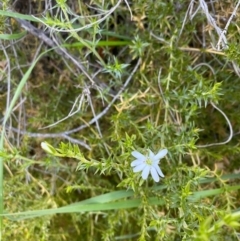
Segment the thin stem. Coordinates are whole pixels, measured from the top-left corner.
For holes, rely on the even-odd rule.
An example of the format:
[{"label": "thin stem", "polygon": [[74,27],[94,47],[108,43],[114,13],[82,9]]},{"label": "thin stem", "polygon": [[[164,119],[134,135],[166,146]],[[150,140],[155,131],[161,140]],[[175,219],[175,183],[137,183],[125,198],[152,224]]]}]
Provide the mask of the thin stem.
[{"label": "thin stem", "polygon": [[231,123],[228,118],[226,114],[212,102],[210,102],[212,106],[222,114],[227,122],[230,130],[230,133],[228,139],[226,141],[218,143],[214,143],[203,145],[197,145],[198,148],[203,148],[213,146],[223,145],[226,144],[231,141],[231,140],[233,136],[233,131]]}]

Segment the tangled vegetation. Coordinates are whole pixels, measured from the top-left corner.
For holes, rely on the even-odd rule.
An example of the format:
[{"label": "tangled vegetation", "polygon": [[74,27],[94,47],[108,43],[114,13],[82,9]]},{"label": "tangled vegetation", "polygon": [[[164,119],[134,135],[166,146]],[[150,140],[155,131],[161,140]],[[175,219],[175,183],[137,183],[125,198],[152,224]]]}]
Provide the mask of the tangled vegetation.
[{"label": "tangled vegetation", "polygon": [[[220,240],[240,240],[240,199],[239,186],[240,170],[239,164],[240,152],[240,88],[239,9],[240,1],[182,0],[177,1],[135,0],[88,1],[74,0],[48,0],[42,1],[2,0],[0,14],[0,38],[1,42],[0,77],[1,99],[0,186],[1,240],[77,241],[82,240],[164,240],[168,241],[185,240],[197,241]],[[143,179],[139,169],[130,164],[137,158],[138,164],[145,161],[145,154],[147,165],[156,157],[163,158],[159,164],[164,176],[160,174],[160,182],[154,182],[159,178],[152,174]]]}]

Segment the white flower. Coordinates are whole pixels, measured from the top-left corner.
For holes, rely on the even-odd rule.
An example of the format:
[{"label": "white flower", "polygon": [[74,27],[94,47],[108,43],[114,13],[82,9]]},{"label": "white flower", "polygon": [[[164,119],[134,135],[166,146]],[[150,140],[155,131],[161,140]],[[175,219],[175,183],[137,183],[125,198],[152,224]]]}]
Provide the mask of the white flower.
[{"label": "white flower", "polygon": [[161,158],[163,158],[168,152],[168,150],[166,149],[162,149],[164,150],[160,150],[155,156],[154,153],[150,150],[149,149],[149,154],[145,156],[137,151],[133,151],[132,154],[137,159],[132,162],[131,165],[133,168],[133,172],[138,172],[142,171],[142,177],[145,181],[148,178],[150,171],[153,178],[155,182],[158,182],[160,180],[159,175],[160,177],[164,177],[164,176],[161,170],[158,165]]}]

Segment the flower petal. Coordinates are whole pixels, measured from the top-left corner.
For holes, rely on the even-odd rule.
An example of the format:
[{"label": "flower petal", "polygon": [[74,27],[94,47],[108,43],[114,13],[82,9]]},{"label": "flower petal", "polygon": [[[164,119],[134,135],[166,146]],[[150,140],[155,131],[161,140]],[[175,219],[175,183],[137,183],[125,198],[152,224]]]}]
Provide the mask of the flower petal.
[{"label": "flower petal", "polygon": [[137,151],[133,151],[131,154],[136,158],[140,160],[144,160],[147,158],[145,156]]},{"label": "flower petal", "polygon": [[133,168],[133,172],[139,172],[145,169],[146,165],[147,164],[143,163],[139,165],[138,165]]},{"label": "flower petal", "polygon": [[154,164],[153,166],[157,172],[159,176],[163,178],[164,176],[164,175],[161,170],[159,166]]},{"label": "flower petal", "polygon": [[168,150],[166,149],[162,149],[164,150],[160,150],[154,157],[153,160],[154,162],[164,157],[168,152]]},{"label": "flower petal", "polygon": [[142,161],[137,159],[138,160],[133,160],[135,161],[131,162],[131,166],[133,167],[141,164],[145,162]]},{"label": "flower petal", "polygon": [[142,174],[142,178],[145,180],[147,179],[150,171],[150,166],[149,165],[145,165],[145,169],[144,167]]},{"label": "flower petal", "polygon": [[158,174],[155,168],[153,166],[151,169],[151,175],[155,182],[159,182],[160,179]]},{"label": "flower petal", "polygon": [[155,156],[153,152],[149,149],[149,157],[152,161],[154,157]]}]

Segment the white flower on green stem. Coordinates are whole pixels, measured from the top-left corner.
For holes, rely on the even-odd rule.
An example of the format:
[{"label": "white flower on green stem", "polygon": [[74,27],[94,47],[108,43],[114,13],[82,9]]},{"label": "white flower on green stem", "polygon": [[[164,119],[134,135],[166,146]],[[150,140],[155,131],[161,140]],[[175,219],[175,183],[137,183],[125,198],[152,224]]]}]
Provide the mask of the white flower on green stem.
[{"label": "white flower on green stem", "polygon": [[159,166],[158,165],[160,161],[163,157],[165,157],[168,152],[167,148],[162,150],[161,150],[155,155],[151,150],[147,150],[149,151],[149,154],[145,156],[137,151],[133,151],[131,154],[136,158],[131,164],[131,165],[133,168],[133,172],[138,172],[142,171],[142,177],[145,181],[148,178],[149,174],[150,173],[155,182],[159,182],[161,176],[163,178],[164,176]]}]

